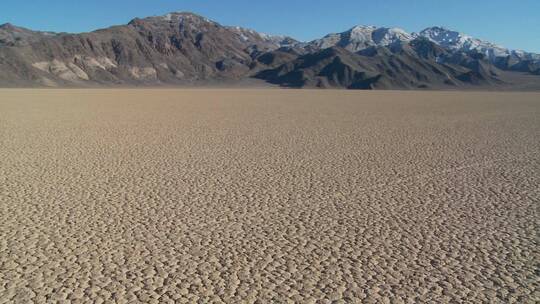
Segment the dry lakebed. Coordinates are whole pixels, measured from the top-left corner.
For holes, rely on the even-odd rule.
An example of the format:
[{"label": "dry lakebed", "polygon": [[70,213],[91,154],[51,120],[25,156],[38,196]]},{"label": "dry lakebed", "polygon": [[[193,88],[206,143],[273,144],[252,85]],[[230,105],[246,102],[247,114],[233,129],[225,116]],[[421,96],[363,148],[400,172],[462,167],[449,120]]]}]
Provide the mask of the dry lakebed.
[{"label": "dry lakebed", "polygon": [[540,299],[539,213],[540,209],[540,93],[508,92],[359,91],[256,89],[200,89],[0,89],[0,303],[538,303]]}]

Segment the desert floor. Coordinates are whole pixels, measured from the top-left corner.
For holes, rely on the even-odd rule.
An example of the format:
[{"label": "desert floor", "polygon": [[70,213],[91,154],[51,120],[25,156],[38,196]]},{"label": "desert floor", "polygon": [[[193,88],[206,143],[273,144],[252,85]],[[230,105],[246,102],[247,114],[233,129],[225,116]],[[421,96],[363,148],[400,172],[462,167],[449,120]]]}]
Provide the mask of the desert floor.
[{"label": "desert floor", "polygon": [[539,263],[540,181],[540,93],[423,92],[364,92],[354,91],[225,89],[157,90],[94,90],[0,90],[0,303],[56,302],[91,303],[455,303],[466,300],[472,303],[533,303],[540,299]]}]

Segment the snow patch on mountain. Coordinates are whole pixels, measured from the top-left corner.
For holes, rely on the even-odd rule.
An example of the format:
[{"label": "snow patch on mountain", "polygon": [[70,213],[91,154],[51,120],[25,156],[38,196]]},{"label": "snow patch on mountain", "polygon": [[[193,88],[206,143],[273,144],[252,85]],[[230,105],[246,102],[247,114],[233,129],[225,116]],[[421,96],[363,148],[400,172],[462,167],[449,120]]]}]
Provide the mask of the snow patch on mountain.
[{"label": "snow patch on mountain", "polygon": [[329,34],[320,39],[305,43],[297,44],[297,46],[312,50],[323,49],[335,46],[341,47],[353,52],[357,52],[373,46],[383,46],[383,47],[406,43],[418,38],[425,38],[444,48],[452,51],[477,52],[484,54],[489,60],[494,61],[499,58],[508,56],[522,60],[531,60],[536,61],[540,60],[540,55],[526,52],[519,50],[511,50],[496,44],[483,40],[452,30],[438,26],[427,28],[418,33],[409,33],[402,29],[396,28],[369,26],[359,25],[341,33],[335,33]]},{"label": "snow patch on mountain", "polygon": [[248,42],[254,40],[262,40],[276,48],[293,45],[296,41],[290,37],[279,35],[270,35],[265,33],[261,33],[253,30],[236,26],[232,27],[226,27],[235,33],[240,36],[243,41]]},{"label": "snow patch on mountain", "polygon": [[347,31],[340,33],[336,33],[330,34],[320,39],[315,40],[308,43],[305,46],[309,48],[317,48],[322,49],[335,46],[339,46],[353,52],[359,51],[371,46],[388,46],[396,43],[412,41],[413,36],[402,29],[398,28],[392,28],[360,25],[352,28]]},{"label": "snow patch on mountain", "polygon": [[413,35],[420,37],[424,37],[448,49],[464,51],[466,52],[475,51],[482,53],[491,59],[507,56],[513,53],[508,49],[490,42],[478,39],[462,33],[442,27],[431,27],[426,29],[425,29],[419,33]]}]

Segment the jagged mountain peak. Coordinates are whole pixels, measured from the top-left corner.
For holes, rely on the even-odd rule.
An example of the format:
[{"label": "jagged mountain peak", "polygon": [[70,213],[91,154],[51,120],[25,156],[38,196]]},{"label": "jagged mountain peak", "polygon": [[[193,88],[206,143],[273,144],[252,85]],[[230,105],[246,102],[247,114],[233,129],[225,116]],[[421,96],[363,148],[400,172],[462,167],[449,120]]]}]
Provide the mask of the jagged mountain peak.
[{"label": "jagged mountain peak", "polygon": [[351,40],[373,41],[375,45],[386,45],[394,42],[398,40],[411,40],[412,36],[408,33],[402,29],[396,28],[382,27],[358,25],[352,28],[348,31]]},{"label": "jagged mountain peak", "polygon": [[369,33],[376,29],[377,29],[377,27],[373,25],[357,25],[355,26],[354,26],[347,31],[345,32],[351,32],[349,33],[358,32],[367,32]]},{"label": "jagged mountain peak", "polygon": [[[481,41],[470,36],[454,30],[441,26],[436,26],[432,27],[429,27],[419,32],[417,35],[423,37],[427,38],[433,41],[442,46],[449,47],[458,48],[462,47],[465,43],[470,42],[477,40],[474,42],[481,42]],[[493,46],[493,44],[489,44]]]},{"label": "jagged mountain peak", "polygon": [[454,51],[459,51],[469,53],[479,53],[483,55],[490,61],[500,68],[504,69],[517,70],[529,72],[536,69],[540,64],[540,54],[537,54],[520,50],[512,50],[491,42],[474,37],[446,27],[438,26],[433,26],[425,29],[413,36],[418,37],[423,37],[447,49]]},{"label": "jagged mountain peak", "polygon": [[37,32],[39,31],[35,31],[19,26],[17,26],[13,24],[8,22],[0,25],[0,30],[4,31],[19,32]]},{"label": "jagged mountain peak", "polygon": [[42,85],[157,84],[191,83],[196,81],[241,79],[255,76],[282,85],[361,88],[408,88],[436,86],[498,85],[499,70],[524,72],[536,75],[540,74],[540,61],[530,53],[511,51],[444,27],[437,26],[426,29],[417,34],[411,34],[401,28],[358,25],[340,33],[331,34],[307,43],[299,42],[289,37],[264,34],[248,28],[223,25],[192,12],[172,12],[164,15],[133,19],[128,25],[115,26],[82,34],[61,34],[32,31],[7,23],[0,26],[0,84],[17,85]]},{"label": "jagged mountain peak", "polygon": [[13,28],[16,27],[12,24],[8,22],[9,23],[0,24],[0,28],[3,29]]},{"label": "jagged mountain peak", "polygon": [[179,12],[173,12],[158,16],[153,16],[142,18],[135,18],[130,21],[127,25],[133,25],[137,24],[141,22],[164,23],[168,23],[172,22],[183,23],[185,22],[199,24],[206,24],[204,23],[218,25],[218,23],[214,21],[200,15],[190,12],[177,11]]},{"label": "jagged mountain peak", "polygon": [[506,56],[511,54],[511,51],[506,48],[490,42],[476,38],[458,31],[441,26],[433,26],[425,29],[414,35],[424,37],[434,42],[443,47],[454,50],[458,50],[467,52],[476,51],[484,54],[491,59],[498,57]]},{"label": "jagged mountain peak", "polygon": [[161,16],[162,19],[166,21],[181,21],[185,20],[202,22],[211,23],[218,23],[214,21],[202,16],[192,12],[187,12],[179,11],[177,12],[172,12]]},{"label": "jagged mountain peak", "polygon": [[0,26],[0,46],[17,46],[26,45],[30,43],[34,42],[42,38],[57,35],[57,33],[49,32],[44,32],[31,30],[26,28],[14,25],[10,23],[5,23]]},{"label": "jagged mountain peak", "polygon": [[224,36],[232,35],[237,38],[242,43],[249,45],[256,45],[268,49],[273,49],[285,46],[289,46],[298,42],[292,38],[287,36],[276,36],[258,32],[254,30],[236,26],[228,26],[222,25],[217,22],[192,12],[188,12],[178,11],[159,16],[153,16],[145,18],[136,18],[129,22],[128,25],[146,29],[150,28],[166,30],[172,27],[188,29],[195,32],[205,33],[216,30],[223,31]]},{"label": "jagged mountain peak", "polygon": [[410,37],[411,35],[404,30],[400,28],[396,27],[379,27],[372,25],[357,25],[348,30],[347,32],[354,33],[382,34],[386,34],[399,35],[406,37]]},{"label": "jagged mountain peak", "polygon": [[250,42],[254,40],[262,40],[274,46],[274,48],[284,47],[291,46],[299,42],[298,41],[288,36],[280,35],[272,35],[264,33],[258,32],[254,30],[237,26],[227,26],[226,28],[238,35],[242,40],[246,42]]},{"label": "jagged mountain peak", "polygon": [[434,26],[426,28],[419,33],[424,33],[432,32],[436,33],[447,32],[451,32],[460,33],[458,32],[453,30],[447,27],[443,26]]},{"label": "jagged mountain peak", "polygon": [[387,46],[397,43],[406,42],[412,40],[413,36],[402,29],[393,27],[379,27],[371,25],[357,25],[344,32],[330,34],[320,39],[309,42],[306,46],[310,49],[322,49],[334,46],[339,46],[353,52],[357,52],[371,46]]}]

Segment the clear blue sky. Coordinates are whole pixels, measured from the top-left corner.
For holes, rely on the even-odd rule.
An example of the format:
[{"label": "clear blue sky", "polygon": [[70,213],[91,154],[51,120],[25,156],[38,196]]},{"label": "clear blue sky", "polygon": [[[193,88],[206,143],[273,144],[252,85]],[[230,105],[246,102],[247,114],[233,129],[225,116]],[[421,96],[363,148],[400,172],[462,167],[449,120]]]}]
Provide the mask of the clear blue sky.
[{"label": "clear blue sky", "polygon": [[311,40],[322,36],[330,32],[340,32],[358,24],[385,26],[397,26],[412,32],[434,25],[441,25],[512,48],[522,49],[540,53],[540,0],[336,0],[332,1],[326,0],[1,0],[0,9],[0,24],[7,22],[33,29],[72,32],[83,32],[113,25],[126,23],[133,18],[164,14],[173,11],[191,11],[205,16],[222,24],[243,26],[271,34],[285,34],[301,40]]}]

